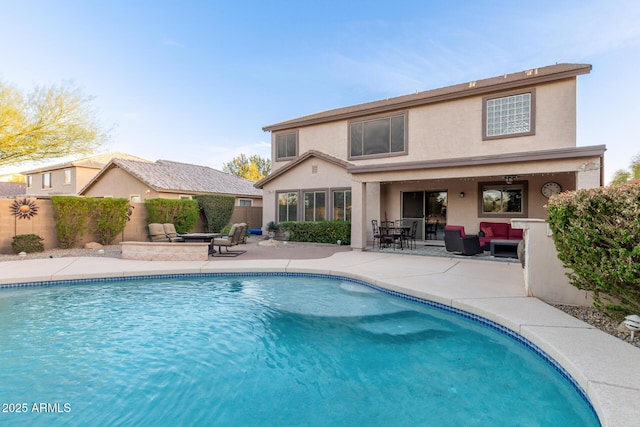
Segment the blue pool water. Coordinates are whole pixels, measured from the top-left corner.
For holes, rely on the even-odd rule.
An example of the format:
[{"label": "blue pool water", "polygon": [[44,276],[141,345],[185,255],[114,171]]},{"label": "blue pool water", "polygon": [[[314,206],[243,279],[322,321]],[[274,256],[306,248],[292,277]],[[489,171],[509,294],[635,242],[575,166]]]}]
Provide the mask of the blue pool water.
[{"label": "blue pool water", "polygon": [[559,369],[511,336],[468,317],[376,290],[354,281],[327,277],[274,275],[233,275],[105,281],[58,286],[0,289],[0,416],[0,425],[190,425],[259,426],[320,425],[405,426],[426,425],[449,426],[599,426],[592,408]]}]

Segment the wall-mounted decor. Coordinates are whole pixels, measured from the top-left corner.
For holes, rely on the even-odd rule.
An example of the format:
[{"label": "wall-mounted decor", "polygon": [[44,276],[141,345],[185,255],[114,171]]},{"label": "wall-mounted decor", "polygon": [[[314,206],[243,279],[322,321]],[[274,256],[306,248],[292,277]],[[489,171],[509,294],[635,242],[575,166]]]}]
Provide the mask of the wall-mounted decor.
[{"label": "wall-mounted decor", "polygon": [[38,207],[34,201],[25,199],[20,200],[16,200],[12,203],[10,207],[11,213],[19,219],[30,219],[37,214]]}]

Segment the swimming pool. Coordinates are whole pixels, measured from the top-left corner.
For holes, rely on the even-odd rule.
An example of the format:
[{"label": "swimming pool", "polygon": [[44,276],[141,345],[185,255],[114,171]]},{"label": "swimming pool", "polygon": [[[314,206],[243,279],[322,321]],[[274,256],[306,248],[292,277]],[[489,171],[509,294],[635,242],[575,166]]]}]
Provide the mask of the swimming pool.
[{"label": "swimming pool", "polygon": [[[123,280],[100,280],[56,286],[0,290],[0,318],[1,402],[15,405],[0,416],[14,424],[35,425],[105,424],[114,425],[169,425],[184,424],[215,425],[599,425],[595,414],[584,397],[561,369],[507,330],[471,315],[462,316],[454,310],[382,292],[356,281],[325,276],[266,274],[179,276]],[[24,403],[26,414],[14,410]]]}]

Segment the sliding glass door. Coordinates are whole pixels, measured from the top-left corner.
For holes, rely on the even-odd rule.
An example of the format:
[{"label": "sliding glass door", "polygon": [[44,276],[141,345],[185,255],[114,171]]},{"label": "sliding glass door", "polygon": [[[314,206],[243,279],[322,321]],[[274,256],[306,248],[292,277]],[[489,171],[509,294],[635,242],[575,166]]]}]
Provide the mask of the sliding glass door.
[{"label": "sliding glass door", "polygon": [[448,196],[447,191],[411,191],[402,193],[402,218],[406,224],[411,224],[412,221],[418,221],[418,225],[416,237],[423,240],[443,240],[444,236],[444,229],[447,219],[447,200]]}]

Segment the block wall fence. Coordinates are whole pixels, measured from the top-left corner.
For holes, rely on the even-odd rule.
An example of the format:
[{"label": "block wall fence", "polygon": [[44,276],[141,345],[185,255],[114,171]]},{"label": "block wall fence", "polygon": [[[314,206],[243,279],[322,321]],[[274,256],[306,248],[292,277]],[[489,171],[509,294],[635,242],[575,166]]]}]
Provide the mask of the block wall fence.
[{"label": "block wall fence", "polygon": [[[11,198],[0,198],[0,254],[13,254],[11,244],[15,235],[26,234],[36,234],[44,239],[43,243],[46,250],[59,247],[55,225],[53,206],[49,199],[42,199],[26,198],[37,205],[37,214],[28,219],[19,219],[11,213],[11,207],[15,199]],[[134,208],[131,216],[123,232],[112,242],[117,245],[122,241],[148,241],[148,233],[146,220],[147,214],[145,203],[130,203]],[[236,206],[230,222],[246,222],[253,228],[262,228],[262,211],[261,207]],[[85,232],[78,242],[77,247],[83,247],[85,243],[99,241],[93,234]],[[201,216],[192,232],[205,232],[205,222]],[[23,200],[23,196],[16,199]]]}]

